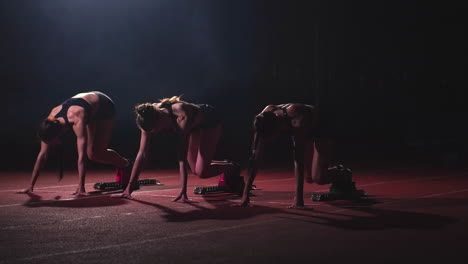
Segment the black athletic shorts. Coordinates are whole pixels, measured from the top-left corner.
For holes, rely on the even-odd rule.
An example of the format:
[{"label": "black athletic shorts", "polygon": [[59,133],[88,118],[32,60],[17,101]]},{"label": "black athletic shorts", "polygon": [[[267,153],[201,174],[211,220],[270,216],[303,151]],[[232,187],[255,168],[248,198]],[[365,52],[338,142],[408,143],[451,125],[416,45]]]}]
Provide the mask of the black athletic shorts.
[{"label": "black athletic shorts", "polygon": [[94,92],[99,98],[100,106],[94,117],[95,120],[108,120],[114,118],[116,112],[114,103],[110,97],[105,94],[101,92]]}]

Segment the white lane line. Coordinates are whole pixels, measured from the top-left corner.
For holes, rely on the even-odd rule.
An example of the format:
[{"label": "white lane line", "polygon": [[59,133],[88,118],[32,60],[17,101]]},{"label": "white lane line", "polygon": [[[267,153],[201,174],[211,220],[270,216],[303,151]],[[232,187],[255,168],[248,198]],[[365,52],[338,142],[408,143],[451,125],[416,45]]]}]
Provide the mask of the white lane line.
[{"label": "white lane line", "polygon": [[[226,195],[222,197],[194,197],[192,196],[188,199],[193,200],[209,201],[224,200],[232,200],[227,198],[230,196]],[[162,197],[175,198],[178,196],[174,195],[166,195],[158,194],[154,194],[149,196],[156,197]],[[237,198],[240,196],[234,196]]]},{"label": "white lane line", "polygon": [[[173,238],[185,237],[190,236],[215,232],[230,230],[249,226],[267,223],[277,222],[282,221],[287,219],[272,219],[266,221],[250,223],[250,224],[237,225],[228,227],[203,230],[170,236],[168,236],[140,241],[111,245],[101,247],[78,250],[67,251],[58,253],[38,255],[18,260],[23,261],[53,257],[57,256],[81,253],[109,249],[126,246],[131,246],[163,240],[167,240]],[[456,190],[458,191],[445,192],[436,194],[398,201],[390,203],[383,203],[377,206],[389,205],[417,199],[421,199],[450,194],[464,192],[468,191],[468,189]],[[353,208],[344,208],[340,209],[331,211],[331,213],[335,213],[349,210],[353,210]],[[152,213],[156,211],[165,211],[163,210],[148,210],[150,211],[139,212],[142,213]],[[64,220],[64,222],[81,220],[87,218],[80,218],[76,219]],[[181,207],[174,207],[177,208],[194,208],[191,206],[183,206]],[[106,216],[95,216],[90,218],[101,218]],[[123,215],[132,215],[136,213],[124,213]],[[319,204],[305,204],[308,205],[321,205]],[[270,203],[282,203],[280,202],[267,202]]]},{"label": "white lane line", "polygon": [[462,190],[454,191],[442,193],[430,195],[416,198],[417,199],[431,198],[432,197],[441,196],[451,194],[464,192],[468,191],[468,189],[464,189]]},{"label": "white lane line", "polygon": [[77,218],[73,219],[68,219],[62,221],[64,222],[69,222],[81,220],[86,219],[84,218]]},{"label": "white lane line", "polygon": [[[140,214],[149,213],[162,212],[175,209],[191,209],[195,208],[191,205],[185,205],[181,206],[176,206],[165,209],[159,209],[143,211],[130,212],[122,213],[118,214],[118,215],[123,216],[135,215]],[[116,215],[108,215],[106,216],[96,216],[86,217],[71,219],[63,220],[63,222],[69,222],[83,220],[101,218],[109,217],[113,217],[118,216]],[[227,204],[233,203],[230,201],[228,202],[222,202],[216,203],[216,205]],[[0,230],[4,229],[8,229],[11,227],[3,227],[5,228],[0,228]]]},{"label": "white lane line", "polygon": [[0,208],[16,206],[22,206],[20,205],[26,206],[39,204],[46,203],[50,203],[76,200],[80,200],[94,198],[107,196],[108,195],[104,195],[96,196],[98,195],[94,195],[92,196],[81,197],[73,198],[67,198],[56,200],[46,200],[34,202],[26,203],[28,204],[23,203],[19,204],[14,204],[0,205]]},{"label": "white lane line", "polygon": [[[289,202],[268,202],[266,203],[277,204],[286,204],[290,205],[293,203],[291,202],[287,203]],[[319,206],[324,204],[304,204],[304,206]],[[256,201],[261,203],[263,201]]]},{"label": "white lane line", "polygon": [[[106,197],[118,193],[112,192],[110,193],[104,193],[100,195],[91,195],[83,197],[77,197],[67,198],[56,200],[50,200],[33,202],[26,204],[22,203],[18,204],[12,204],[0,205],[0,208],[7,207],[17,206],[26,205],[32,205],[44,203],[58,202],[72,200],[78,200],[94,198]],[[159,192],[179,189],[179,187],[175,188],[171,188],[162,190],[138,191],[131,194],[134,196],[138,196],[138,194],[152,192]],[[115,198],[118,199],[120,198]]]},{"label": "white lane line", "polygon": [[[444,178],[444,176],[434,176],[430,177],[424,177],[414,178],[403,180],[390,181],[376,182],[378,183],[360,184],[355,187],[363,187],[379,185],[390,183],[398,183],[415,181],[423,179],[425,180],[427,179],[431,179]],[[315,191],[313,192],[320,192],[329,191],[329,189],[324,189]]]},{"label": "white lane line", "polygon": [[[28,205],[31,205],[43,203],[58,202],[66,200],[77,200],[93,198],[106,196],[106,194],[102,194],[104,195],[95,195],[91,196],[81,197],[66,199],[55,200],[47,201],[40,201],[36,202],[28,203]],[[175,187],[177,188],[169,188],[161,190],[157,190],[137,191],[132,193],[132,196],[138,196],[141,194],[149,193],[154,192],[173,191],[174,190],[180,189],[180,187]],[[0,208],[7,207],[17,206],[26,205],[22,203],[20,204],[12,204],[0,205]],[[43,187],[46,188],[51,188],[64,187],[62,186],[52,186],[48,187]],[[188,188],[193,188],[198,187],[198,185],[194,185],[192,186],[188,186]],[[173,177],[177,177],[175,176],[166,176],[166,178]],[[287,179],[280,179],[283,180],[289,180],[289,178]],[[270,180],[273,181],[279,181],[277,180]],[[72,186],[77,186],[75,185],[69,185]],[[161,178],[165,178],[163,177],[158,177]],[[262,182],[266,182],[266,179],[265,181]]]},{"label": "white lane line", "polygon": [[[52,186],[36,187],[34,189],[35,191],[40,190],[53,188],[72,187],[76,187],[77,185],[78,184],[75,184],[71,185],[56,185]],[[27,188],[19,189],[1,190],[0,189],[0,193],[9,192],[17,192],[22,191]],[[162,179],[165,178],[170,178],[179,177],[177,176],[165,176],[161,177],[157,177],[156,180]],[[95,183],[89,183],[85,184],[86,187],[90,186],[94,186]]]},{"label": "white lane line", "polygon": [[60,256],[65,255],[83,253],[124,247],[139,245],[158,241],[191,236],[194,236],[216,232],[226,231],[236,229],[257,225],[275,222],[284,221],[283,219],[270,219],[272,220],[261,221],[245,224],[237,225],[226,227],[217,228],[202,230],[180,234],[165,236],[151,239],[141,240],[130,242],[105,246],[89,248],[78,250],[73,250],[50,254],[43,254],[21,259],[18,260],[22,261],[26,261],[31,260],[41,259]]},{"label": "white lane line", "polygon": [[[393,183],[406,182],[415,181],[423,179],[431,179],[444,178],[444,176],[432,176],[430,177],[421,177],[408,179],[402,180],[390,181],[386,181],[374,183],[364,184],[360,184],[357,186],[362,187],[371,186],[384,184],[389,183]],[[294,177],[292,178],[281,179],[275,180],[271,180],[255,181],[254,183],[262,182],[266,182],[285,181],[292,180],[296,179]],[[329,189],[324,189],[326,190],[317,190],[320,191],[326,191]]]},{"label": "white lane line", "polygon": [[[52,186],[40,187],[34,188],[35,191],[39,190],[55,188],[70,187],[76,187],[77,185],[78,184],[75,184],[71,185],[58,185]],[[22,191],[27,188],[26,187],[22,189],[2,190],[0,190],[0,193],[9,192],[17,192]],[[95,184],[85,184],[85,186],[92,186]]]},{"label": "white lane line", "polygon": [[0,208],[7,207],[20,206],[24,204],[9,204],[7,205],[1,205]]},{"label": "white lane line", "polygon": [[[153,194],[155,195],[151,195],[149,196],[156,197],[164,197],[175,198],[178,196],[174,195],[161,195]],[[193,199],[195,198],[190,198]]]},{"label": "white lane line", "polygon": [[[70,198],[66,198],[57,200],[49,200],[33,202],[27,203],[28,204],[22,203],[12,204],[0,205],[0,208],[18,206],[24,206],[35,205],[44,203],[63,202],[61,201],[79,200],[95,198],[107,197],[116,193],[111,193],[113,194],[92,195],[83,197]],[[136,192],[132,193],[133,196],[137,196],[137,194],[142,193],[158,191],[159,191],[175,190],[179,188],[174,188],[172,189],[146,191]],[[117,199],[122,199],[120,198],[114,198]]]},{"label": "white lane line", "polygon": [[97,216],[84,217],[80,218],[68,219],[61,221],[64,222],[70,222],[82,220],[89,219],[94,219],[103,218],[106,216],[99,215]]},{"label": "white lane line", "polygon": [[[105,246],[93,248],[89,248],[80,250],[74,250],[61,252],[52,254],[48,254],[38,255],[26,258],[20,259],[20,260],[24,261],[47,258],[65,255],[83,253],[110,249],[122,247],[127,246],[133,246],[141,244],[149,243],[162,240],[166,240],[174,238],[186,237],[191,236],[216,232],[224,231],[246,227],[261,224],[276,222],[282,221],[287,219],[280,219],[278,218],[265,221],[251,223],[226,227],[203,230],[168,236],[151,239],[136,241],[125,243]],[[384,203],[379,206],[399,203],[412,200],[419,199],[428,198],[436,196],[440,196],[455,193],[466,192],[468,189],[456,190],[458,191],[445,192],[432,195],[419,197],[411,199],[408,199],[391,203]],[[351,208],[345,208],[332,211],[330,213],[335,213],[350,210],[354,210]],[[134,213],[126,213],[126,215],[131,215]]]},{"label": "white lane line", "polygon": [[[461,190],[441,193],[425,196],[407,199],[389,203],[384,203],[381,205],[390,205],[400,203],[403,201],[411,201],[411,200],[428,198],[456,193],[464,192],[468,191],[468,189],[463,189]],[[108,217],[114,217],[112,216],[92,216],[90,217],[86,217],[71,219],[63,220],[63,222],[69,222],[90,219],[94,219]],[[263,201],[250,201],[253,203],[259,203],[282,204],[292,204],[289,202],[285,202]],[[138,214],[159,212],[168,210],[162,209],[153,210],[143,211],[137,212]],[[175,206],[167,209],[180,209],[193,208],[193,206]],[[234,202],[241,202],[238,198],[237,200],[229,200],[229,202],[220,202],[216,205],[223,204],[228,204]],[[13,229],[16,228],[24,226],[8,226],[0,229],[1,230]],[[167,195],[150,195],[156,197],[163,197],[174,198],[177,196]],[[340,212],[349,210],[353,210],[350,208],[342,208],[331,212]],[[320,204],[305,204],[305,206],[320,206],[325,204]],[[137,214],[130,212],[119,214],[122,215],[132,215]],[[370,184],[365,186],[376,185],[384,183],[389,183],[389,181],[385,182]],[[71,198],[67,199],[63,199],[58,201],[74,200],[78,200],[75,198]],[[83,197],[77,199],[82,199],[95,198],[91,196],[92,197]],[[175,187],[174,189],[156,190],[157,191],[161,191],[172,190],[176,189]],[[43,201],[43,203],[50,202],[56,202],[54,201]],[[197,200],[203,200],[205,199],[199,198],[194,199]],[[135,192],[134,195],[138,193],[139,192]],[[22,205],[21,203],[16,205]],[[148,192],[153,192],[151,191],[145,191]],[[414,178],[410,180],[415,180]]]},{"label": "white lane line", "polygon": [[[409,179],[405,180],[389,181],[380,182],[368,184],[360,185],[357,187],[363,187],[368,186],[379,185],[389,183],[395,183],[412,181],[416,181],[422,179],[428,179],[443,178],[443,176],[436,176],[432,177],[422,177]],[[106,194],[102,194],[104,195],[99,195],[91,196],[76,198],[65,199],[55,200],[45,201],[41,201],[30,203],[27,205],[31,205],[43,203],[58,202],[66,200],[77,200],[93,198],[106,196]],[[141,194],[153,192],[157,192],[170,191],[175,190],[181,188],[179,187],[175,188],[171,188],[160,190],[137,191],[132,194],[134,196],[138,196]],[[25,205],[22,203],[20,204],[12,204],[0,205],[0,208]],[[321,192],[328,191],[328,189],[324,189],[315,191],[313,192]],[[189,186],[189,188],[199,187],[194,185],[195,186]],[[288,179],[280,179],[283,180],[290,180],[290,178],[286,178]],[[169,177],[176,177],[174,176],[166,176]],[[273,181],[279,181],[277,180],[270,180]],[[262,182],[267,182],[266,180]]]},{"label": "white lane line", "polygon": [[294,178],[279,179],[275,180],[265,180],[255,181],[255,183],[264,182],[269,182],[284,181],[293,180],[296,178],[292,177]]},{"label": "white lane line", "polygon": [[414,178],[403,180],[391,181],[387,181],[375,183],[371,183],[367,184],[359,185],[361,187],[378,185],[387,183],[404,182],[408,182],[415,181],[419,180],[424,179],[424,180],[431,179],[445,178],[445,176],[434,176],[430,177],[422,177]]},{"label": "white lane line", "polygon": [[[387,183],[402,182],[412,181],[416,180],[425,179],[430,179],[441,178],[444,176],[435,176],[431,177],[422,177],[409,179],[405,180],[391,181],[386,181],[382,182],[359,185],[363,187],[368,186],[378,185]],[[38,187],[34,189],[36,190],[40,190],[54,188],[70,187],[74,187],[77,185],[75,184],[71,185],[58,185],[54,186]],[[263,182],[267,182],[286,181],[293,180],[296,178],[292,177],[294,178],[289,178],[273,180],[267,180],[255,181],[255,183]],[[24,190],[22,189],[12,189],[10,190],[0,190],[0,193],[7,192],[16,192]],[[164,177],[159,177],[156,179],[166,178],[170,178],[179,177],[177,176],[162,176]],[[88,186],[94,186],[94,184],[89,183],[85,185]],[[318,190],[321,191],[323,190]]]},{"label": "white lane line", "polygon": [[[375,206],[384,205],[393,205],[398,204],[404,202],[409,202],[414,200],[423,199],[440,196],[456,193],[467,192],[468,190],[468,189],[461,189],[463,190],[458,190],[454,191],[446,192],[435,194],[424,196],[412,198],[403,199],[398,201],[386,203],[382,203]],[[340,209],[337,211],[332,211],[335,212],[339,212],[348,210],[352,210],[352,208],[342,208],[344,209]]]},{"label": "white lane line", "polygon": [[[174,202],[174,204],[184,204],[183,206],[173,206],[169,207],[166,209],[159,209],[143,211],[131,212],[124,213],[118,214],[121,216],[134,215],[138,214],[149,213],[162,212],[175,209],[186,209],[195,208],[191,205],[186,205],[183,203],[178,202]],[[94,216],[84,217],[69,219],[61,220],[61,222],[71,222],[92,219],[97,219],[99,218],[114,217],[118,215],[107,215],[105,216]],[[21,225],[5,226],[0,228],[0,230],[6,230],[20,228],[27,226],[35,226],[30,224],[28,225]],[[231,204],[234,202],[240,202],[240,200],[230,200],[228,201],[221,201],[214,203],[217,205],[227,204]],[[175,197],[177,196],[172,196],[160,195],[163,197]],[[73,200],[73,198],[69,199],[66,200]],[[208,199],[207,202],[211,202]],[[151,195],[154,196],[159,196],[157,195]],[[84,197],[87,198],[89,197]],[[204,199],[199,199],[202,200]],[[54,201],[49,201],[52,202]]]}]

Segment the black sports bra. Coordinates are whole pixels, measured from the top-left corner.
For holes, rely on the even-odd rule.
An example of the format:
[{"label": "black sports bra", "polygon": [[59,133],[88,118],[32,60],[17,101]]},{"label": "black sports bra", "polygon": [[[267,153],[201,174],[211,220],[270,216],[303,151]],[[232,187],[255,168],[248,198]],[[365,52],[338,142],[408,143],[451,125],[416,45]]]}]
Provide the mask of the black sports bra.
[{"label": "black sports bra", "polygon": [[67,113],[70,106],[79,106],[84,108],[88,116],[88,120],[89,120],[90,114],[92,110],[92,109],[89,103],[85,100],[81,98],[70,98],[65,101],[60,105],[62,105],[62,109],[54,116],[55,118],[60,117],[64,118],[65,121],[68,126],[71,126],[67,116]]}]

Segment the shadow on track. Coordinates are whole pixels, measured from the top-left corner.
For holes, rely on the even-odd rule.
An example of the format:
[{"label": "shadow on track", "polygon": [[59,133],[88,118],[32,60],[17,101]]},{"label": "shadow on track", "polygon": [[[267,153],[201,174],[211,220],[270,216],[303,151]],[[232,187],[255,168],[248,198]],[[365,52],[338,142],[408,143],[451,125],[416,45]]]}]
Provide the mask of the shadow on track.
[{"label": "shadow on track", "polygon": [[[326,225],[342,229],[359,231],[364,230],[408,229],[440,229],[447,225],[459,221],[459,219],[447,216],[410,211],[404,211],[400,209],[392,209],[375,207],[379,204],[386,204],[377,200],[371,199],[364,199],[356,201],[334,202],[329,204],[343,210],[332,210],[331,212],[317,211],[312,215],[303,214],[295,212],[289,213],[301,217],[297,218],[283,217],[288,219],[318,224]],[[418,208],[416,203],[412,208]]]},{"label": "shadow on track", "polygon": [[70,200],[60,200],[62,196],[57,196],[52,200],[43,200],[42,197],[33,193],[28,193],[29,199],[22,206],[34,208],[41,207],[56,207],[79,208],[104,207],[112,206],[121,205],[128,203],[128,201],[124,199],[118,199],[112,198],[108,195],[93,195],[78,197],[74,199]]}]

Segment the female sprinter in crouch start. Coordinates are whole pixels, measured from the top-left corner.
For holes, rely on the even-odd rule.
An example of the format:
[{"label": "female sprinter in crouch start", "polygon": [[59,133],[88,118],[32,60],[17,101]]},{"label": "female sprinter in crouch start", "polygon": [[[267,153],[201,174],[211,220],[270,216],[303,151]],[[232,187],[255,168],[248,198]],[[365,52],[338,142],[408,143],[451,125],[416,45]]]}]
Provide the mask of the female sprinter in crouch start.
[{"label": "female sprinter in crouch start", "polygon": [[24,193],[32,193],[37,179],[41,170],[47,161],[48,155],[53,146],[61,144],[61,135],[68,130],[72,130],[76,134],[76,139],[78,155],[78,167],[79,183],[74,195],[86,195],[85,186],[86,165],[87,159],[97,162],[116,166],[121,173],[129,174],[131,170],[130,162],[111,149],[107,149],[111,137],[115,114],[115,108],[114,103],[106,94],[96,91],[80,93],[68,99],[61,104],[52,109],[48,116],[40,124],[38,135],[41,140],[41,147],[33,169],[30,187],[21,192]]},{"label": "female sprinter in crouch start", "polygon": [[236,165],[227,161],[213,161],[217,145],[222,132],[221,121],[221,116],[212,106],[204,104],[195,104],[182,101],[177,95],[173,97],[163,99],[158,103],[146,103],[135,106],[135,111],[137,116],[136,121],[141,131],[141,136],[139,149],[131,175],[130,181],[123,193],[112,197],[132,198],[132,186],[137,179],[147,159],[149,146],[149,141],[152,134],[156,134],[161,131],[166,130],[172,131],[178,133],[180,140],[178,153],[179,169],[182,185],[179,195],[172,201],[177,201],[182,199],[183,202],[190,202],[187,195],[187,164],[193,173],[201,178],[208,178],[224,173],[230,175],[236,173]]},{"label": "female sprinter in crouch start", "polygon": [[262,112],[255,117],[254,124],[254,140],[251,156],[249,162],[247,180],[244,190],[240,206],[251,206],[249,195],[251,188],[257,173],[258,161],[261,157],[264,144],[280,136],[292,136],[293,142],[294,168],[296,180],[296,188],[294,201],[290,208],[302,209],[304,206],[303,193],[304,173],[305,175],[305,180],[310,183],[314,182],[320,185],[326,184],[334,182],[339,183],[344,183],[344,186],[351,186],[351,174],[346,170],[339,166],[328,168],[331,160],[332,140],[330,132],[325,124],[324,120],[319,120],[319,116],[318,109],[312,105],[300,104],[282,104],[280,105],[267,105]]}]

